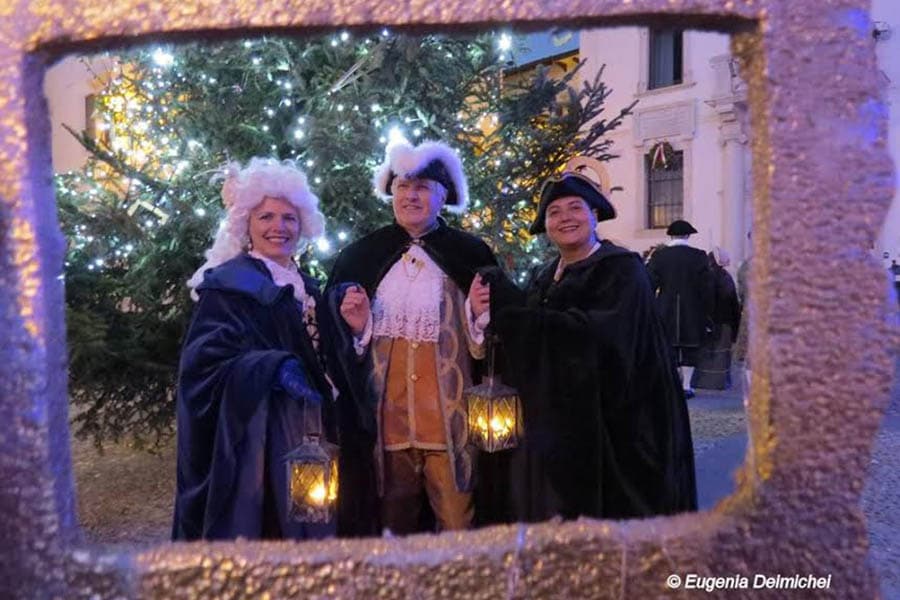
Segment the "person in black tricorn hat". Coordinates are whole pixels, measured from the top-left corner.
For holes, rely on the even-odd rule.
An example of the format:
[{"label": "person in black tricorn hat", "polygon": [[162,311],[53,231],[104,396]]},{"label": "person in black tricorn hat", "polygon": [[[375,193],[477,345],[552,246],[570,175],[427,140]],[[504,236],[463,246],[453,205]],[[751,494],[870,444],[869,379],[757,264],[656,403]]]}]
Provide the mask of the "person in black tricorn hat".
[{"label": "person in black tricorn hat", "polygon": [[[350,367],[336,378],[343,436],[341,442],[344,479],[339,498],[338,533],[353,536],[379,533],[378,514],[382,526],[400,535],[424,530],[429,506],[439,530],[467,529],[472,523],[476,449],[467,444],[467,415],[463,392],[471,383],[475,360],[484,357],[484,345],[468,337],[465,322],[465,295],[478,268],[497,264],[492,252],[481,239],[449,226],[438,215],[442,209],[462,214],[468,203],[467,183],[459,155],[446,144],[432,141],[413,146],[405,142],[389,146],[385,162],[376,170],[373,182],[376,194],[392,204],[395,221],[349,245],[340,254],[331,273],[328,289],[358,281],[363,289],[354,289],[346,297],[360,300],[357,308],[345,306],[352,318],[339,320],[355,323],[356,346],[369,346],[359,369]],[[350,344],[345,330],[339,347]],[[372,299],[370,316],[367,298]]]},{"label": "person in black tricorn hat", "polygon": [[647,266],[656,295],[658,307],[661,315],[680,370],[685,395],[690,398],[695,395],[690,383],[696,366],[700,348],[707,335],[711,333],[711,315],[714,305],[715,283],[706,252],[688,245],[688,237],[698,231],[686,220],[675,220],[669,226],[666,233],[671,237],[669,244],[653,253]]},{"label": "person in black tricorn hat", "polygon": [[531,228],[532,234],[546,233],[560,255],[534,271],[523,293],[498,269],[486,270],[471,286],[469,298],[474,316],[489,314],[489,327],[500,337],[505,355],[504,381],[520,390],[524,415],[524,440],[514,452],[510,472],[511,498],[516,520],[532,522],[554,517],[638,518],[696,509],[696,491],[691,434],[686,406],[645,267],[637,254],[598,237],[596,223],[615,218],[615,211],[600,187],[587,177],[572,171],[549,179],[543,186],[537,217]]}]

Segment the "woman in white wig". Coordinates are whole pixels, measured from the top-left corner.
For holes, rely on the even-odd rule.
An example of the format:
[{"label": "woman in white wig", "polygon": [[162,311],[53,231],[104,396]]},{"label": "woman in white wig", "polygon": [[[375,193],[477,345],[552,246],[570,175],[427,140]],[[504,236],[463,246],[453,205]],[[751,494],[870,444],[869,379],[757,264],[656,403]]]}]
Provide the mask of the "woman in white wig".
[{"label": "woman in white wig", "polygon": [[325,439],[336,440],[332,389],[326,376],[319,332],[327,326],[328,311],[322,309],[316,281],[299,271],[293,260],[299,242],[321,236],[325,220],[302,172],[290,162],[255,157],[243,168],[232,162],[223,171],[222,197],[227,211],[203,265],[188,282],[197,305],[185,339],[180,363],[177,400],[178,440],[177,481],[173,535],[176,540],[247,538],[306,538],[332,535],[335,523],[314,524],[296,522],[288,516],[285,455],[300,444],[305,434],[322,433]]}]

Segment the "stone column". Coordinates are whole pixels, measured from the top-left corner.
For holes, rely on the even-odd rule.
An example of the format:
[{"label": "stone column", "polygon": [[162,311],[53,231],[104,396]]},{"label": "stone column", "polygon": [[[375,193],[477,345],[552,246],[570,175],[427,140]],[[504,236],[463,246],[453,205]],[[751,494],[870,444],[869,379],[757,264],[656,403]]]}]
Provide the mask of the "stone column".
[{"label": "stone column", "polygon": [[742,131],[739,119],[734,111],[720,113],[719,138],[722,149],[722,184],[723,188],[722,199],[722,244],[731,257],[732,271],[736,272],[737,268],[746,257],[746,234],[749,225],[745,222],[746,204],[750,199],[745,197],[745,158],[747,138]]},{"label": "stone column", "polygon": [[746,239],[749,224],[746,217],[749,213],[748,204],[752,199],[745,193],[747,173],[745,166],[748,139],[746,133],[747,114],[745,85],[739,77],[733,60],[730,55],[721,55],[709,60],[715,76],[713,97],[706,102],[716,113],[719,119],[719,140],[722,150],[721,234],[719,243],[731,256],[731,272],[735,273],[741,262],[748,256],[749,248]]}]

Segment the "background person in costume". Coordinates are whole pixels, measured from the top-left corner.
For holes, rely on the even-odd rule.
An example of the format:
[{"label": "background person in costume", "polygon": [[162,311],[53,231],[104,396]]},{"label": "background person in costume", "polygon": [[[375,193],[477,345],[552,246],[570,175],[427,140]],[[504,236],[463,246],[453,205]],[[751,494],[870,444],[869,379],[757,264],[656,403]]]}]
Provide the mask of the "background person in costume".
[{"label": "background person in costume", "polygon": [[379,532],[370,514],[378,486],[383,527],[401,535],[421,530],[421,515],[427,498],[440,530],[467,528],[473,519],[474,449],[468,445],[463,390],[470,385],[473,360],[483,356],[483,347],[466,336],[464,297],[477,269],[497,263],[489,247],[476,237],[450,227],[438,216],[442,206],[455,213],[464,212],[468,201],[467,187],[460,159],[454,150],[440,142],[425,142],[415,147],[405,143],[389,146],[385,162],[375,172],[374,185],[377,195],[391,199],[396,221],[355,242],[340,252],[329,281],[329,287],[350,281],[360,282],[372,301],[372,317],[362,342],[370,344],[367,366],[356,374],[349,370],[340,381],[342,430],[346,432],[341,459],[353,463],[345,470],[354,470],[353,490],[339,510],[341,524],[354,524],[352,535]]},{"label": "background person in costume", "polygon": [[559,251],[559,257],[536,269],[523,293],[498,269],[487,271],[473,283],[469,296],[474,317],[489,315],[489,325],[501,338],[506,356],[505,381],[520,390],[524,414],[524,439],[512,456],[511,497],[518,521],[541,521],[557,515],[564,517],[628,518],[674,513],[697,508],[692,442],[687,410],[646,270],[637,254],[596,237],[596,222],[615,218],[615,211],[597,185],[582,174],[567,172],[544,183],[538,213],[530,232],[545,233]]},{"label": "background person in costume", "polygon": [[688,238],[697,231],[688,221],[676,220],[669,225],[666,233],[672,238],[667,245],[655,251],[647,264],[660,313],[675,354],[686,396],[690,398],[695,395],[690,383],[697,361],[700,347],[711,332],[711,315],[714,304],[714,282],[706,252],[688,245]]},{"label": "background person in costume", "polygon": [[285,455],[300,444],[309,424],[305,410],[322,409],[325,436],[334,442],[336,436],[332,389],[325,375],[318,331],[324,314],[315,281],[298,270],[292,259],[300,240],[321,236],[324,222],[316,197],[309,189],[305,175],[291,163],[253,157],[245,168],[234,162],[225,168],[222,195],[227,211],[204,263],[188,282],[197,303],[182,351],[177,392],[178,454],[173,539],[294,538],[322,537],[334,533],[335,524],[303,524],[288,519]]},{"label": "background person in costume", "polygon": [[714,303],[711,315],[712,334],[706,337],[700,351],[691,381],[691,388],[715,389],[722,390],[730,388],[732,384],[731,371],[732,346],[737,337],[741,316],[741,308],[734,281],[726,268],[730,263],[730,259],[726,251],[719,246],[707,255],[714,284]]}]

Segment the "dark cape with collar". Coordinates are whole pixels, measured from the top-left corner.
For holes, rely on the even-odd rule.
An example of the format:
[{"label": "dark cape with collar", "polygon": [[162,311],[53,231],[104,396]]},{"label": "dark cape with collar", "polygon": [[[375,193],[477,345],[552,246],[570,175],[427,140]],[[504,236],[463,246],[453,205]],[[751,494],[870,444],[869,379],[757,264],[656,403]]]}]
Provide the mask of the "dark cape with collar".
[{"label": "dark cape with collar", "polygon": [[656,302],[671,344],[680,350],[679,364],[695,366],[697,349],[705,342],[711,322],[710,317],[714,307],[714,280],[707,255],[699,249],[679,244],[660,248],[651,255],[647,267],[656,296]]},{"label": "dark cape with collar", "polygon": [[[397,222],[379,229],[348,246],[340,253],[329,278],[329,287],[337,283],[352,282],[362,284],[371,298],[387,272],[414,240]],[[476,236],[448,226],[439,217],[437,228],[423,236],[416,241],[435,262],[466,295],[477,270],[483,267],[496,265],[496,259],[488,246]]]},{"label": "dark cape with collar", "polygon": [[[178,458],[173,540],[251,538],[295,538],[320,537],[332,532],[335,527],[296,523],[287,518],[286,468],[282,457],[302,442],[305,424],[304,401],[290,398],[276,386],[276,374],[284,359],[298,359],[310,384],[323,398],[323,423],[327,439],[335,440],[335,416],[331,390],[307,332],[291,286],[276,287],[263,262],[243,254],[207,272],[204,281],[197,289],[199,297],[182,351],[177,390]],[[314,280],[304,275],[307,292],[319,300]],[[320,327],[326,311],[318,310]]]},{"label": "dark cape with collar", "polygon": [[[496,265],[496,259],[487,245],[477,237],[449,226],[439,217],[437,228],[415,241],[401,226],[395,223],[385,226],[347,246],[338,256],[330,276],[326,293],[329,305],[337,312],[344,291],[352,284],[360,284],[373,299],[378,286],[391,267],[413,243],[419,244],[441,269],[466,294],[479,268]],[[361,360],[354,365],[342,362],[338,371],[331,374],[340,392],[338,401],[341,436],[341,488],[338,511],[338,534],[344,536],[380,535],[379,510],[374,453],[377,435],[376,412],[378,399],[367,392],[367,361]],[[335,318],[330,322],[335,324],[335,348],[346,355],[347,349],[352,349],[352,335],[341,319]]]},{"label": "dark cape with collar", "polygon": [[566,268],[559,282],[552,281],[558,259],[537,270],[523,294],[505,277],[491,283],[491,326],[502,340],[506,357],[505,379],[521,393],[524,416],[524,441],[512,456],[510,497],[515,520],[533,522],[559,515],[563,517],[629,518],[668,514],[697,509],[692,441],[686,405],[663,327],[656,309],[649,277],[638,255],[605,240],[593,255]]}]

